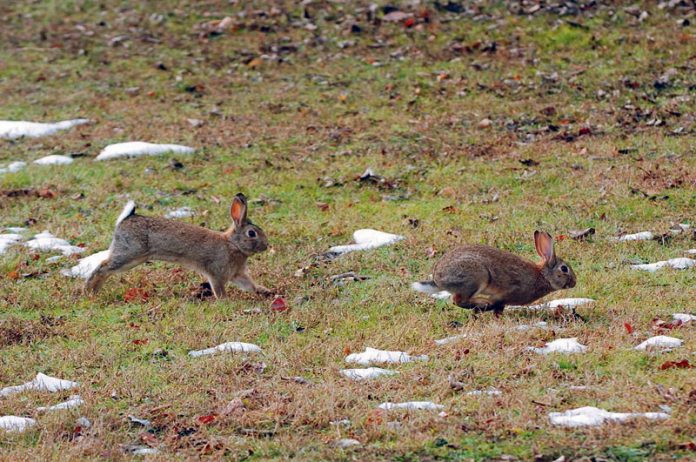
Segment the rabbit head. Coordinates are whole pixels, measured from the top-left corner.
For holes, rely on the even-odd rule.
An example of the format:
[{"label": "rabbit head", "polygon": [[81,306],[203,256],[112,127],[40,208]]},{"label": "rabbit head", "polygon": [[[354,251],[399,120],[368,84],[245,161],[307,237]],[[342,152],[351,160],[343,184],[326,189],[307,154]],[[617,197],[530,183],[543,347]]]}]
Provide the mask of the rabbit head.
[{"label": "rabbit head", "polygon": [[554,290],[559,290],[569,288],[573,288],[576,284],[576,277],[570,265],[559,258],[555,255],[553,240],[548,233],[536,230],[534,234],[535,245],[537,252],[542,259],[540,266],[540,270],[542,274]]},{"label": "rabbit head", "polygon": [[234,198],[230,209],[230,213],[234,224],[234,230],[229,236],[230,241],[236,245],[243,254],[250,255],[265,251],[268,247],[268,240],[263,230],[251,222],[247,217],[247,202],[245,196],[239,192]]}]

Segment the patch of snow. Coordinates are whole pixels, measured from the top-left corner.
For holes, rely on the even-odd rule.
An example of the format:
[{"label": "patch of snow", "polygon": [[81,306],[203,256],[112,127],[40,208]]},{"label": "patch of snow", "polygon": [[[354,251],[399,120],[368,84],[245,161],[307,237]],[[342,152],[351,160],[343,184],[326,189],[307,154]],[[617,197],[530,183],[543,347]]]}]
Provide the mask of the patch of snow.
[{"label": "patch of snow", "polygon": [[358,441],[354,439],[347,438],[345,439],[341,439],[336,441],[332,444],[333,446],[338,448],[345,449],[353,447],[361,446],[362,444]]},{"label": "patch of snow", "polygon": [[142,419],[137,417],[133,415],[128,415],[128,418],[131,423],[137,424],[147,428],[150,428],[152,425],[151,421],[146,419]]},{"label": "patch of snow", "polygon": [[441,339],[434,340],[434,343],[439,346],[440,346],[452,343],[460,340],[466,337],[468,335],[464,334],[459,334],[461,335],[457,335],[451,336]]},{"label": "patch of snow", "polygon": [[34,164],[43,165],[65,165],[70,164],[75,160],[71,157],[62,155],[49,155],[33,161]]},{"label": "patch of snow", "polygon": [[66,240],[58,238],[47,231],[45,231],[34,236],[35,237],[24,244],[28,248],[42,252],[53,251],[58,251],[62,252],[64,256],[68,256],[79,253],[81,253],[85,250],[81,247],[73,246]]},{"label": "patch of snow", "polygon": [[652,420],[659,420],[669,418],[669,414],[661,412],[635,413],[621,413],[611,412],[594,407],[583,407],[563,412],[553,412],[549,413],[549,418],[552,425],[570,427],[587,427],[600,426],[607,422],[624,422],[631,419],[643,417]]},{"label": "patch of snow", "polygon": [[341,374],[350,379],[358,381],[371,379],[376,378],[387,375],[394,375],[398,374],[398,372],[390,370],[374,367],[359,369],[344,369],[340,371]]},{"label": "patch of snow", "polygon": [[95,159],[98,161],[115,159],[120,158],[133,158],[147,155],[152,156],[162,155],[166,153],[185,154],[191,154],[196,150],[187,146],[172,144],[159,144],[143,142],[126,142],[124,143],[119,143],[106,146]]},{"label": "patch of snow", "polygon": [[0,419],[0,429],[4,430],[8,432],[24,432],[27,428],[32,427],[37,424],[36,420],[29,418],[14,416],[2,416]]},{"label": "patch of snow", "polygon": [[88,123],[89,119],[74,119],[53,123],[42,123],[23,121],[0,121],[0,138],[9,139],[14,139],[24,137],[32,138],[51,135],[59,131],[68,129],[80,125]]},{"label": "patch of snow", "polygon": [[23,239],[23,236],[16,234],[0,234],[0,255],[4,254],[8,248],[14,245]]},{"label": "patch of snow", "polygon": [[343,254],[354,251],[374,249],[380,247],[392,244],[399,241],[403,240],[404,236],[387,233],[371,229],[361,229],[354,232],[353,237],[355,244],[342,245],[331,247],[329,250],[330,253]]},{"label": "patch of snow", "polygon": [[348,419],[340,419],[342,420],[338,420],[330,421],[329,424],[335,426],[350,427],[352,424],[350,420]]},{"label": "patch of snow", "polygon": [[78,387],[80,383],[48,376],[42,373],[38,373],[34,379],[21,385],[7,387],[0,389],[0,396],[5,396],[30,390],[53,392],[67,390]]},{"label": "patch of snow", "polygon": [[7,227],[3,229],[8,232],[18,234],[23,233],[27,231],[27,228],[19,227]]},{"label": "patch of snow", "polygon": [[61,270],[62,275],[70,277],[80,277],[86,279],[92,274],[101,263],[109,257],[110,251],[108,249],[93,254],[83,258],[78,261],[77,265],[73,266],[73,267]]},{"label": "patch of snow", "polygon": [[428,401],[414,401],[410,402],[405,402],[397,403],[387,402],[383,403],[378,406],[379,408],[387,411],[399,409],[412,410],[437,410],[444,409],[444,406]]},{"label": "patch of snow", "polygon": [[187,207],[183,207],[169,212],[164,217],[170,219],[175,218],[185,218],[190,217],[194,215],[194,211],[191,208]]},{"label": "patch of snow", "polygon": [[70,399],[55,405],[47,407],[38,407],[36,410],[39,412],[53,411],[57,410],[72,409],[80,406],[84,404],[84,400],[78,395],[73,395],[68,398]]},{"label": "patch of snow", "polygon": [[90,428],[92,425],[91,421],[87,418],[83,416],[82,416],[77,419],[76,420],[76,424],[84,428]]},{"label": "patch of snow", "polygon": [[673,319],[680,321],[684,324],[685,324],[691,321],[696,321],[696,316],[690,314],[680,313],[677,313],[673,314]]},{"label": "patch of snow", "polygon": [[543,321],[541,321],[532,325],[524,324],[515,327],[516,332],[517,331],[525,331],[536,328],[545,329],[548,327],[548,323]]},{"label": "patch of snow", "polygon": [[123,447],[124,452],[133,455],[141,455],[139,456],[148,455],[153,455],[161,453],[159,449],[141,445],[132,445]]},{"label": "patch of snow", "polygon": [[674,258],[669,260],[656,262],[657,263],[631,265],[632,269],[642,270],[652,272],[654,272],[662,268],[669,267],[676,269],[686,269],[691,267],[696,266],[696,260],[689,258]]},{"label": "patch of snow", "polygon": [[355,353],[348,355],[345,359],[346,362],[351,363],[357,363],[363,365],[368,365],[372,363],[405,363],[417,360],[428,360],[428,355],[412,356],[402,351],[392,351],[380,350],[368,347],[367,346],[364,353]]},{"label": "patch of snow", "polygon": [[690,249],[685,252],[688,254],[696,255],[696,249]]},{"label": "patch of snow", "polygon": [[680,347],[682,345],[683,341],[674,337],[664,336],[661,335],[652,337],[646,340],[634,348],[634,349],[643,351],[644,350],[655,348],[659,349]]},{"label": "patch of snow", "polygon": [[189,351],[188,355],[192,357],[198,357],[206,355],[209,355],[221,352],[232,352],[255,353],[260,353],[261,349],[256,345],[248,343],[238,342],[227,342],[211,348],[200,350]]},{"label": "patch of snow", "polygon": [[650,240],[654,238],[654,234],[649,231],[643,231],[645,232],[640,232],[632,234],[627,234],[614,239],[620,242],[631,241],[646,240]]},{"label": "patch of snow", "polygon": [[565,298],[561,299],[552,300],[548,302],[540,304],[524,306],[509,306],[505,308],[508,310],[512,309],[531,310],[542,310],[555,309],[559,307],[572,308],[587,304],[594,303],[595,299],[585,298]]},{"label": "patch of snow", "polygon": [[7,167],[1,168],[0,169],[0,174],[10,173],[14,173],[19,171],[25,168],[27,164],[25,163],[27,162],[18,161],[14,161],[16,162],[11,162]]},{"label": "patch of snow", "polygon": [[498,396],[502,394],[502,391],[499,390],[495,388],[492,387],[484,390],[473,390],[466,393],[466,395],[472,396],[489,395],[494,396]]},{"label": "patch of snow", "polygon": [[576,338],[568,338],[566,339],[558,339],[548,343],[547,342],[545,347],[543,348],[528,347],[528,350],[541,354],[560,353],[582,353],[586,351],[587,347],[579,343]]}]

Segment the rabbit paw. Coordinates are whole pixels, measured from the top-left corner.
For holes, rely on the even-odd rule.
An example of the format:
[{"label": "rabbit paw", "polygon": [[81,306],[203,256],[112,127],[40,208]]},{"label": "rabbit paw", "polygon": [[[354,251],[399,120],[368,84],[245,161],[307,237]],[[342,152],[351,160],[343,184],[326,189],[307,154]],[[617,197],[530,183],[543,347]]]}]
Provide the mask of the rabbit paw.
[{"label": "rabbit paw", "polygon": [[255,288],[255,292],[260,295],[265,296],[270,296],[274,294],[275,293],[271,290],[263,286],[256,286]]}]

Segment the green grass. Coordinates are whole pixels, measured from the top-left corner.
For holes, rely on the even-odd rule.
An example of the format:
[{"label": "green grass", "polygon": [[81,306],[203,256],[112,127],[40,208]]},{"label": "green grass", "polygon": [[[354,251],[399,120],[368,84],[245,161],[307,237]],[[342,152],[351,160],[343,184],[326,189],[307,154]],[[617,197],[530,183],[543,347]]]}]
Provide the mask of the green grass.
[{"label": "green grass", "polygon": [[[51,137],[0,142],[0,167],[16,159],[31,163],[24,171],[0,176],[0,191],[49,188],[56,198],[0,196],[0,227],[29,225],[30,235],[47,229],[92,253],[108,247],[115,220],[128,197],[137,201],[140,213],[158,216],[184,205],[197,211],[189,221],[217,230],[228,227],[228,203],[238,191],[250,197],[250,217],[268,233],[272,249],[249,260],[256,280],[284,295],[292,310],[273,314],[269,300],[229,288],[231,297],[223,302],[190,300],[202,277],[156,261],[110,279],[98,297],[83,297],[80,282],[59,275],[78,258],[51,262],[18,246],[0,258],[0,386],[17,385],[39,372],[78,381],[85,406],[40,416],[34,408],[60,402],[70,394],[25,393],[0,399],[0,415],[36,416],[39,426],[22,434],[0,433],[1,456],[9,460],[126,459],[122,447],[148,442],[162,450],[159,459],[224,458],[232,460],[556,460],[689,460],[685,445],[696,431],[693,395],[696,383],[692,369],[659,370],[664,361],[689,358],[696,338],[692,325],[664,333],[683,339],[686,346],[664,354],[638,353],[631,348],[652,334],[651,319],[694,310],[695,271],[633,272],[627,263],[680,257],[696,244],[687,232],[662,245],[655,241],[616,244],[609,239],[623,232],[666,232],[675,222],[696,226],[696,167],[692,61],[695,26],[675,26],[683,10],[653,8],[641,24],[622,8],[599,7],[569,18],[543,10],[530,17],[512,14],[503,1],[484,7],[476,16],[441,13],[428,3],[431,21],[409,29],[400,24],[369,24],[355,2],[307,5],[316,32],[303,27],[303,7],[293,2],[153,2],[17,2],[0,6],[1,120],[51,121],[86,116],[95,122]],[[560,240],[556,249],[578,274],[578,286],[550,297],[595,297],[596,304],[579,310],[588,322],[570,322],[554,316],[507,312],[500,318],[472,313],[410,291],[410,282],[427,278],[437,257],[460,243],[485,243],[534,259],[533,230],[544,229],[558,237],[591,226],[598,231],[589,241]],[[368,346],[430,355],[430,361],[398,366],[399,375],[367,383],[352,383],[339,374],[345,354]],[[569,430],[549,426],[547,413],[591,405],[621,412],[657,411],[662,404],[674,409],[669,420]],[[349,242],[354,229],[374,228],[407,236],[402,243],[312,266],[302,278],[293,274],[331,246]],[[108,143],[135,140],[197,146],[197,154],[100,162],[91,160]],[[263,356],[222,355],[193,359],[186,353],[228,341],[254,342],[263,348]],[[590,349],[582,356],[533,356],[524,348],[574,336]],[[382,413],[376,409],[381,402],[423,399],[442,403],[446,412]],[[232,15],[238,28],[213,38],[200,32],[199,23]],[[83,153],[71,166],[40,167],[29,162],[44,155]],[[450,389],[448,374],[472,389],[498,387],[503,395],[475,397]],[[385,189],[354,180],[368,167],[396,185]],[[371,278],[335,288],[328,277],[350,270]],[[150,295],[145,303],[125,302],[124,295],[134,286]],[[658,91],[652,84],[671,67],[677,69],[669,87]],[[342,437],[361,441],[359,449],[339,450],[331,444]],[[515,331],[514,326],[548,320],[550,330]],[[432,340],[465,332],[463,341],[436,348]],[[151,433],[129,423],[127,415],[153,420]],[[241,397],[245,411],[222,416],[226,404]],[[84,414],[94,425],[75,435],[75,419]],[[360,34],[350,33],[349,14],[364,27]],[[347,417],[353,423],[348,429],[329,424]],[[118,47],[107,45],[120,34],[130,37]],[[201,424],[199,416],[218,414],[214,423]],[[168,167],[173,157],[185,164],[181,171]],[[203,119],[205,125],[193,129],[188,118]],[[493,121],[489,129],[477,126],[484,117]],[[628,336],[623,323],[631,323],[637,334]],[[569,385],[589,385],[590,390],[572,391]],[[495,54],[482,50],[495,40]],[[291,43],[298,51],[278,51]],[[326,177],[340,184],[326,188]]]}]

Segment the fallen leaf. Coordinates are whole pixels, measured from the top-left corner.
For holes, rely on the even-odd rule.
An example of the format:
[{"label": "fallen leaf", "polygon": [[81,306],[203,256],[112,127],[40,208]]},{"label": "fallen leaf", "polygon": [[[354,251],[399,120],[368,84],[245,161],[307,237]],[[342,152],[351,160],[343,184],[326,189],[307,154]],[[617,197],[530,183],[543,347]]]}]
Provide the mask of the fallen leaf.
[{"label": "fallen leaf", "polygon": [[126,292],[124,296],[124,301],[127,302],[137,301],[140,302],[146,302],[149,297],[148,293],[142,288],[129,288]]},{"label": "fallen leaf", "polygon": [[199,416],[197,419],[198,422],[203,425],[208,424],[212,422],[216,419],[216,415],[214,414],[209,414],[211,415],[207,415]]},{"label": "fallen leaf", "polygon": [[136,339],[131,342],[135,345],[144,345],[148,344],[149,340],[147,339]]},{"label": "fallen leaf", "polygon": [[677,369],[690,369],[695,366],[690,365],[689,361],[686,359],[678,361],[667,361],[662,364],[659,368],[660,370]]},{"label": "fallen leaf", "polygon": [[628,334],[632,334],[634,331],[634,329],[630,323],[624,323],[624,326]]},{"label": "fallen leaf", "polygon": [[273,301],[271,305],[271,310],[275,312],[284,312],[288,310],[289,308],[284,298],[282,297],[276,297]]}]

